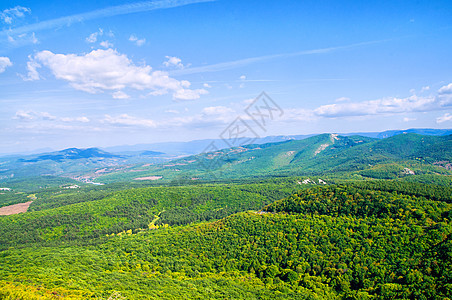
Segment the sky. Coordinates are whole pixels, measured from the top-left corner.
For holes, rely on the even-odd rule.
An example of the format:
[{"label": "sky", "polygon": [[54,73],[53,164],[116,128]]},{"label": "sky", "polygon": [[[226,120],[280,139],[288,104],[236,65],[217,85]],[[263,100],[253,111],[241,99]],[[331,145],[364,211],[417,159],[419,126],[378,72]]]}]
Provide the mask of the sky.
[{"label": "sky", "polygon": [[102,147],[229,137],[232,130],[253,136],[362,132],[415,128],[452,128],[452,1],[251,1],[236,0],[78,1],[13,1],[0,2],[0,154],[24,152],[39,149],[62,149],[70,147]]}]

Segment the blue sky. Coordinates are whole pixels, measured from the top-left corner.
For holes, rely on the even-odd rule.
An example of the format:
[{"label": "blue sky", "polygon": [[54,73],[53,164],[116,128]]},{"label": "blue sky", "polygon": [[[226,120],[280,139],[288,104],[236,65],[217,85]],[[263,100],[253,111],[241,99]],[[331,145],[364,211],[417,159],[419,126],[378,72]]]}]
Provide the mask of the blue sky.
[{"label": "blue sky", "polygon": [[[216,138],[239,116],[260,136],[333,132],[378,131],[409,128],[451,128],[452,121],[452,1],[302,1],[164,0],[155,1],[2,1],[0,9],[0,153],[22,152],[42,148],[92,147]],[[245,111],[264,90],[284,112],[268,121],[265,128],[257,126]]]}]

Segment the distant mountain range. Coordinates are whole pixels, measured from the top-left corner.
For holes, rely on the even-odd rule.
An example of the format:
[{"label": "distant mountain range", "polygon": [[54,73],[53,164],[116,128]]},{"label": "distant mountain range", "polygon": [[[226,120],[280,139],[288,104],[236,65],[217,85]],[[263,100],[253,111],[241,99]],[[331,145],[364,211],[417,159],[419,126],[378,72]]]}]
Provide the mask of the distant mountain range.
[{"label": "distant mountain range", "polygon": [[[71,148],[60,151],[24,156],[0,157],[0,180],[9,180],[13,178],[26,178],[45,175],[67,177],[88,182],[95,180],[103,183],[132,180],[138,178],[160,178],[165,181],[183,177],[209,180],[216,179],[305,174],[319,175],[329,173],[350,173],[349,175],[377,178],[388,178],[416,174],[449,174],[451,169],[452,155],[452,134],[452,130],[418,129],[412,129],[401,131],[387,131],[379,133],[352,135],[323,134],[312,136],[275,136],[258,139],[252,145],[230,148],[225,140],[204,140],[181,143],[165,143],[149,145],[142,145],[107,148],[117,152],[109,152],[104,149],[92,148],[85,149]],[[203,152],[213,141],[218,149],[213,152]],[[421,135],[411,132],[420,132],[430,135]],[[135,150],[141,147],[147,150]]]},{"label": "distant mountain range", "polygon": [[[106,151],[115,153],[132,152],[138,152],[148,150],[158,151],[166,154],[175,156],[180,155],[191,155],[200,153],[205,151],[211,143],[215,143],[215,146],[219,149],[224,149],[229,148],[232,143],[230,141],[221,139],[205,139],[203,140],[197,140],[186,142],[172,142],[148,144],[128,145],[110,147],[102,148]],[[415,133],[423,135],[441,136],[452,134],[452,129],[408,129],[404,130],[392,130],[380,132],[367,132],[345,133],[340,133],[341,136],[351,136],[356,135],[381,139],[404,133]],[[308,135],[289,135],[269,136],[253,140],[253,144],[262,144],[280,142],[290,140],[300,140],[315,136],[315,134],[310,134]]]},{"label": "distant mountain range", "polygon": [[76,148],[69,148],[64,150],[40,155],[34,158],[20,158],[19,161],[24,162],[36,162],[46,160],[50,160],[58,162],[65,160],[69,160],[93,158],[119,158],[122,156],[112,154],[97,148],[80,149]]},{"label": "distant mountain range", "polygon": [[138,166],[129,172],[114,172],[100,176],[97,180],[104,183],[137,179],[158,177],[162,181],[180,180],[182,178],[193,180],[217,180],[279,176],[309,175],[316,176],[339,176],[343,178],[354,177],[358,179],[364,177],[386,179],[410,176],[435,176],[452,175],[452,135],[444,136],[428,136],[409,133],[396,135],[383,139],[360,136],[341,136],[334,134],[323,134],[300,140],[288,140],[283,142],[247,145],[184,157],[161,165]]}]

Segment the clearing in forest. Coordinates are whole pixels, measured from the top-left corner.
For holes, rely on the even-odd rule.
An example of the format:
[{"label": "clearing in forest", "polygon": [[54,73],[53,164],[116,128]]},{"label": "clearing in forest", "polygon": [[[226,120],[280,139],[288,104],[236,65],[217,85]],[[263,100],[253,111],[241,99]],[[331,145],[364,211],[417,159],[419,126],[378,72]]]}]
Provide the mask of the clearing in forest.
[{"label": "clearing in forest", "polygon": [[30,205],[33,201],[28,201],[30,202],[21,203],[7,206],[3,207],[0,208],[0,215],[10,215],[14,214],[23,213],[27,211]]}]

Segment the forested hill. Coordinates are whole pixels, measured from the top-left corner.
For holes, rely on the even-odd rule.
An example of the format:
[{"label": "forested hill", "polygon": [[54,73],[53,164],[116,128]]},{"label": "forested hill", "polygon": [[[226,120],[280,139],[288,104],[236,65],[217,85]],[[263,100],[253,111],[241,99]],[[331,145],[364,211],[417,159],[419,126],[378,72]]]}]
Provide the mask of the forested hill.
[{"label": "forested hill", "polygon": [[[415,196],[418,192],[409,184],[391,184],[386,187],[384,181],[370,184],[336,185],[308,188],[266,206],[261,210],[239,212],[221,219],[183,226],[154,226],[155,222],[149,224],[149,230],[136,230],[132,227],[122,232],[111,221],[97,223],[96,219],[104,221],[115,213],[122,226],[142,226],[128,221],[133,213],[142,221],[153,218],[152,213],[166,206],[186,216],[179,204],[193,206],[192,211],[198,213],[244,202],[264,203],[262,195],[242,193],[263,190],[258,186],[237,186],[230,190],[228,186],[218,186],[217,192],[228,196],[230,201],[194,195],[208,193],[209,186],[189,190],[178,188],[171,191],[156,189],[129,191],[138,201],[127,200],[127,192],[106,199],[86,218],[71,218],[68,208],[47,214],[53,227],[48,230],[42,213],[15,217],[12,227],[22,224],[33,224],[33,231],[45,238],[30,244],[22,243],[0,252],[0,296],[22,299],[56,299],[85,299],[89,298],[114,299],[359,299],[446,299],[452,298],[452,271],[450,262],[452,258],[452,204],[448,202],[452,194],[450,188],[441,188],[450,195],[442,200],[426,196]],[[83,206],[73,206],[82,214]],[[38,217],[41,222],[30,222]],[[63,219],[54,218],[59,213]],[[101,233],[97,238],[91,233]]]},{"label": "forested hill", "polygon": [[97,180],[101,182],[111,182],[125,180],[131,180],[137,177],[149,175],[157,175],[162,176],[162,181],[169,181],[179,178],[194,178],[202,180],[210,180],[289,175],[308,175],[323,176],[333,174],[344,177],[390,179],[411,176],[424,176],[420,180],[429,181],[425,176],[452,175],[452,135],[446,136],[424,136],[410,133],[397,135],[384,139],[376,139],[359,136],[350,136],[346,137],[333,134],[322,134],[305,139],[259,145],[248,145],[215,151],[187,157],[157,166],[142,167],[129,173],[113,173],[100,176]]}]

